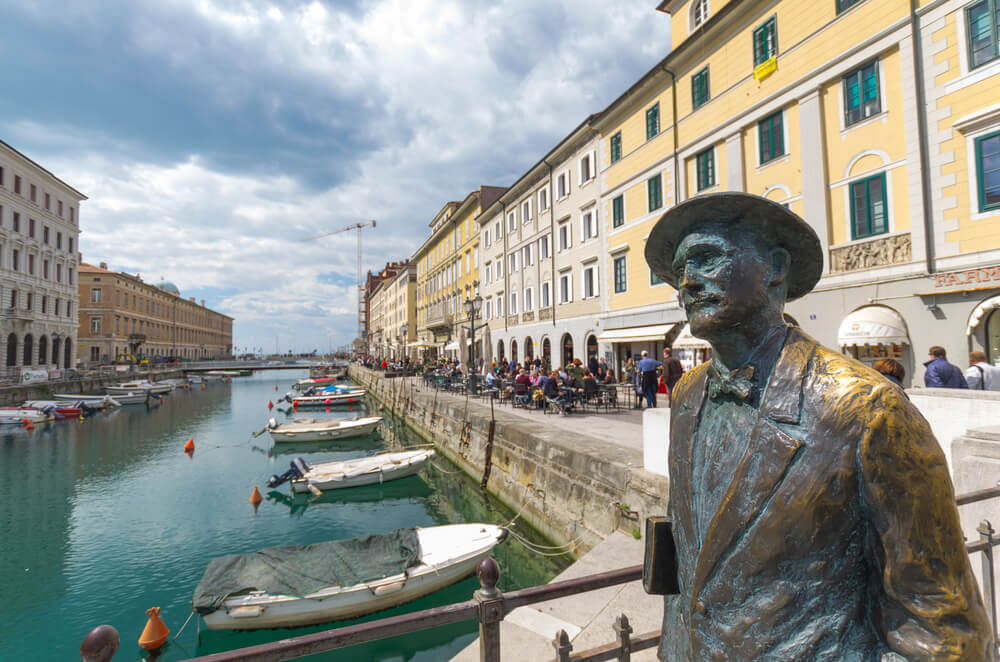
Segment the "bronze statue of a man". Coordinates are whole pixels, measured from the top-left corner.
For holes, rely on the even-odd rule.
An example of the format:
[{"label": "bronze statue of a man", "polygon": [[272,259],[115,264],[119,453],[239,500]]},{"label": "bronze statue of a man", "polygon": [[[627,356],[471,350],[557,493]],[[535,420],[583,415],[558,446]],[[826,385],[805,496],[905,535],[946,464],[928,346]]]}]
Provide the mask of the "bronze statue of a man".
[{"label": "bronze statue of a man", "polygon": [[660,659],[673,662],[949,660],[992,662],[997,654],[989,623],[965,550],[946,461],[926,421],[897,386],[855,360],[824,347],[782,318],[784,302],[809,293],[821,276],[823,256],[817,235],[800,217],[780,205],[748,194],[725,193],[695,197],[668,211],[655,225],[644,252],[652,271],[677,289],[693,334],[710,342],[714,358],[682,376],[672,397],[669,462],[670,511],[677,554],[679,595],[667,596]]}]

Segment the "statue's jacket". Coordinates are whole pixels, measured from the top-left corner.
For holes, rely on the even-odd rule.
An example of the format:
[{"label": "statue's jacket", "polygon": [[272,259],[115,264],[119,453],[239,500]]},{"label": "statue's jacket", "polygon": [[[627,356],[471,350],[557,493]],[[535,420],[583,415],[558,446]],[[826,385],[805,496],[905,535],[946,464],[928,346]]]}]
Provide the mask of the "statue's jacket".
[{"label": "statue's jacket", "polygon": [[698,548],[692,504],[692,445],[706,393],[708,363],[688,372],[674,388],[669,456],[670,510],[678,555],[680,595],[667,596],[660,658],[673,662],[807,661],[876,662],[894,652],[906,660],[993,662],[992,633],[964,545],[946,460],[928,425],[901,389],[861,363],[827,349],[793,326],[789,332],[762,399],[750,443]]}]

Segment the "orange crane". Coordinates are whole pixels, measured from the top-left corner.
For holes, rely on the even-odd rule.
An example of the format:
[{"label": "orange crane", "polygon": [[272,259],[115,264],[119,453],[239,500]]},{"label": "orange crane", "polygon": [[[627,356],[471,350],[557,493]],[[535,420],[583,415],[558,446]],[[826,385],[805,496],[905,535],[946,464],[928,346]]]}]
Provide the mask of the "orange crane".
[{"label": "orange crane", "polygon": [[369,227],[375,228],[376,224],[376,220],[371,220],[363,223],[356,223],[340,229],[306,238],[301,241],[311,241],[352,230],[357,230],[357,267],[358,289],[358,334],[357,338],[361,341],[363,349],[367,347],[366,332],[364,325],[365,295],[364,286],[362,260],[362,228]]}]

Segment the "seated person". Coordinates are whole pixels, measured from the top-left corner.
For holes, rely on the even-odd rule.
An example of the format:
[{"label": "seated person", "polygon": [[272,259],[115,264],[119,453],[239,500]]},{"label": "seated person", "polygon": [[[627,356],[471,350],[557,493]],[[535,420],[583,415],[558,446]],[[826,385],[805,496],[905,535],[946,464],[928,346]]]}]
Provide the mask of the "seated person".
[{"label": "seated person", "polygon": [[487,372],[485,379],[486,386],[489,388],[493,388],[498,386],[499,380],[493,370]]},{"label": "seated person", "polygon": [[550,374],[543,387],[543,392],[548,400],[556,403],[559,407],[561,412],[565,413],[572,409],[572,404],[569,396],[567,392],[560,388],[559,376],[557,372],[553,371]]},{"label": "seated person", "polygon": [[604,379],[599,383],[607,385],[610,384],[612,385],[616,383],[614,372],[610,367],[606,370]]},{"label": "seated person", "polygon": [[518,370],[517,376],[515,379],[515,383],[518,387],[517,392],[526,392],[530,390],[531,383],[530,378],[525,370],[523,368]]},{"label": "seated person", "polygon": [[585,399],[589,400],[598,393],[598,388],[597,382],[594,376],[587,367],[583,369],[582,389],[582,393]]}]

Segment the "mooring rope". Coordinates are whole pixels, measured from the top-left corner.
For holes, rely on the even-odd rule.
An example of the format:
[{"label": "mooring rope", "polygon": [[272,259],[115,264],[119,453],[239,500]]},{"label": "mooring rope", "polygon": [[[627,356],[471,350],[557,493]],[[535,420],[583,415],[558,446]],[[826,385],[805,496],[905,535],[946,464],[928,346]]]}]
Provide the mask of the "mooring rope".
[{"label": "mooring rope", "polygon": [[[583,537],[578,537],[572,541],[564,545],[556,546],[545,546],[536,544],[529,541],[512,530],[508,530],[511,535],[528,550],[539,556],[549,557],[562,556],[566,555]],[[562,551],[545,551],[547,550],[564,550]]]}]

